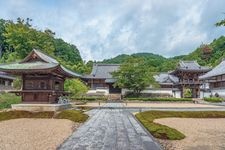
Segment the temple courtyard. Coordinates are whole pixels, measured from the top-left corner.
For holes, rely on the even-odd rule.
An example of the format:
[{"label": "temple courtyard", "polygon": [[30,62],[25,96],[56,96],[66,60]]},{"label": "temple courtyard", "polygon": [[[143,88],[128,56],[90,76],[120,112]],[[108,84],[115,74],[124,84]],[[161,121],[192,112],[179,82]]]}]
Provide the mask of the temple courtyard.
[{"label": "temple courtyard", "polygon": [[[176,129],[184,134],[185,138],[181,140],[163,140],[153,137],[141,123],[133,116],[140,111],[145,111],[145,109],[137,109],[136,107],[141,105],[137,105],[133,108],[127,106],[134,106],[123,103],[102,103],[101,106],[96,108],[97,104],[96,103],[92,103],[94,107],[85,113],[89,115],[89,119],[84,123],[79,123],[64,119],[22,119],[24,118],[1,121],[0,124],[0,143],[1,141],[0,149],[8,150],[15,149],[21,150],[32,149],[42,150],[45,149],[75,150],[92,149],[97,150],[101,149],[103,150],[114,149],[121,150],[132,149],[136,150],[138,149],[145,150],[149,149],[154,150],[164,149],[168,150],[195,149],[203,149],[212,150],[216,149],[221,150],[225,148],[224,142],[225,138],[224,134],[225,132],[225,119],[217,118],[171,118],[166,118],[154,119],[154,122]],[[194,104],[188,103],[186,104],[178,103],[171,109],[185,110],[189,109],[190,113],[192,110],[199,111],[203,110],[206,111],[213,111],[211,110],[225,111],[225,107],[221,106],[201,104]],[[161,103],[160,106],[173,105],[169,103]],[[159,109],[159,103],[156,108]],[[181,105],[184,107],[177,107]]]}]

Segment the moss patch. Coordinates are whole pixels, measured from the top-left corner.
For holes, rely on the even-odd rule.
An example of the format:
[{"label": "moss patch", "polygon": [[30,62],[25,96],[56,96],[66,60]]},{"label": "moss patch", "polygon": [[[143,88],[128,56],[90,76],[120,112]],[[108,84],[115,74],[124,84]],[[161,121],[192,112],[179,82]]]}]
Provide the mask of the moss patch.
[{"label": "moss patch", "polygon": [[86,121],[88,117],[89,116],[85,114],[84,115],[82,111],[72,110],[65,110],[60,112],[56,115],[54,115],[54,112],[50,111],[42,112],[38,112],[20,111],[14,111],[0,112],[0,121],[8,120],[12,119],[25,118],[48,118],[63,119],[67,119],[72,121],[81,123]]},{"label": "moss patch", "polygon": [[167,126],[152,122],[155,120],[153,119],[166,118],[174,117],[185,118],[225,118],[225,112],[217,111],[207,111],[189,112],[183,112],[159,111],[145,111],[147,112],[142,112],[135,115],[137,118],[152,135],[157,138],[161,139],[176,140],[180,140],[185,138],[185,135],[177,130],[173,128],[171,128]]},{"label": "moss patch", "polygon": [[37,112],[21,111],[8,111],[6,112],[1,112],[0,115],[0,121],[8,120],[12,119],[23,118],[52,118],[52,117],[54,114],[54,112]]},{"label": "moss patch", "polygon": [[88,115],[87,115],[83,113],[81,112],[83,111],[71,110],[65,110],[61,112],[55,116],[55,118],[60,119],[66,119],[76,122],[84,122],[88,119]]}]

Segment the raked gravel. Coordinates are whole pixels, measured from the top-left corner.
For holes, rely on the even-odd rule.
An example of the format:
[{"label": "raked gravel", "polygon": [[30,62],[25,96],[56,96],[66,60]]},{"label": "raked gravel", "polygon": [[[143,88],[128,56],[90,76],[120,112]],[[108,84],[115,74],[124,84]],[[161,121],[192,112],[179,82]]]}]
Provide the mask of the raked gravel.
[{"label": "raked gravel", "polygon": [[75,123],[69,120],[63,119],[12,119],[14,120],[9,120],[0,122],[0,150],[53,150],[57,148],[67,137],[71,135],[74,130],[80,125],[79,123]]},{"label": "raked gravel", "polygon": [[186,138],[182,140],[177,140],[173,141],[167,140],[159,140],[166,150],[224,150],[225,148],[225,119],[204,119],[184,118],[166,118],[162,119],[157,119],[153,121],[176,129],[184,134],[185,134]]}]

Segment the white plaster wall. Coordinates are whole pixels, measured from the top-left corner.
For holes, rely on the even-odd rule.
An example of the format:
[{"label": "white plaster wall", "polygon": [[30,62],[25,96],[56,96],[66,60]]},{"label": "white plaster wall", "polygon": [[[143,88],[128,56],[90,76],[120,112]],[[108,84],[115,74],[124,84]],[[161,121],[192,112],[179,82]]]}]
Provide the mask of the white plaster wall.
[{"label": "white plaster wall", "polygon": [[179,91],[174,91],[173,93],[173,97],[177,98],[181,98],[181,92]]},{"label": "white plaster wall", "polygon": [[200,97],[201,99],[205,97],[210,97],[211,93],[212,92],[206,92],[200,91]]},{"label": "white plaster wall", "polygon": [[108,95],[109,93],[109,89],[98,89],[94,90],[88,90],[87,94],[93,94],[100,93],[104,93],[104,95]]},{"label": "white plaster wall", "polygon": [[[140,93],[151,93],[164,94],[168,94],[173,95],[172,89],[148,89],[144,90]],[[131,91],[127,89],[122,89],[122,95],[125,95],[125,93]]]},{"label": "white plaster wall", "polygon": [[211,89],[212,95],[216,95],[214,94],[217,93],[220,95],[218,96],[225,97],[225,89]]}]

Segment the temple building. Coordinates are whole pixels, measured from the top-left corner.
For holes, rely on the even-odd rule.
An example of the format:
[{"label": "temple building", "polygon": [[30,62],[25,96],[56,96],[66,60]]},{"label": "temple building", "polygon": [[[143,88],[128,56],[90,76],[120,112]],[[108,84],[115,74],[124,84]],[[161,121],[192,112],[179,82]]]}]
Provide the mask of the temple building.
[{"label": "temple building", "polygon": [[176,87],[177,82],[178,84],[179,78],[169,73],[161,73],[159,74],[154,76],[155,79],[158,83],[160,87],[161,88],[156,89],[155,87],[154,91],[158,91],[156,92],[162,95],[165,94],[167,94],[172,97],[177,97],[177,98],[181,97],[180,92],[181,91],[177,88]]},{"label": "temple building", "polygon": [[215,95],[222,97],[225,97],[225,60],[222,61],[222,62],[213,69],[207,73],[199,77],[201,81],[207,85],[208,83],[208,86],[202,87],[205,89],[203,94],[202,97],[216,96]]},{"label": "temple building", "polygon": [[200,87],[202,86],[202,82],[200,82],[199,77],[200,76],[206,73],[211,70],[210,68],[201,66],[195,61],[180,61],[176,69],[169,74],[176,76],[179,79],[177,83],[175,83],[174,87],[178,88],[180,91],[180,93],[181,97],[185,97],[185,90],[187,89],[191,90],[192,98],[199,98],[200,96]]},{"label": "temple building", "polygon": [[101,92],[107,95],[108,94],[115,94],[115,93],[119,94],[121,93],[121,89],[117,87],[114,87],[113,84],[114,84],[116,80],[113,78],[111,73],[118,70],[120,66],[121,65],[115,64],[93,64],[93,66],[91,74],[87,75],[84,75],[82,78],[87,84],[90,88],[89,93],[94,93],[98,92],[102,93]]},{"label": "temple building", "polygon": [[69,70],[63,67],[58,61],[44,53],[38,50],[32,50],[28,56],[21,61],[16,63],[4,64],[0,65],[0,71],[3,71],[7,73],[19,76],[21,76],[22,81],[22,85],[21,90],[10,91],[17,94],[17,95],[21,95],[22,99],[22,103],[37,103],[35,104],[46,103],[48,104],[53,103],[58,103],[59,97],[67,94],[64,90],[64,82],[66,78],[69,78],[80,77],[80,75]]},{"label": "temple building", "polygon": [[1,72],[0,70],[0,92],[6,92],[10,90],[13,90],[13,82],[15,79],[15,77],[11,76],[4,72]]}]

